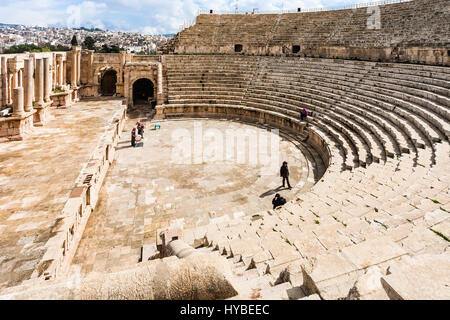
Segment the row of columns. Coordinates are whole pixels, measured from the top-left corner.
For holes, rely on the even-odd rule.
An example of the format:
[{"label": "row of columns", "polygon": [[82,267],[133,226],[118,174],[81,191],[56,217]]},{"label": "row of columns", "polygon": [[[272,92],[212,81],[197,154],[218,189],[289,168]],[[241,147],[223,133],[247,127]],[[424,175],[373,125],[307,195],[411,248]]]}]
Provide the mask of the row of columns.
[{"label": "row of columns", "polygon": [[23,69],[17,69],[17,63],[12,65],[8,73],[8,57],[1,57],[0,67],[2,88],[1,86],[1,106],[13,105],[13,115],[17,116],[21,116],[25,113],[32,112],[34,108],[32,107],[40,108],[44,107],[46,103],[50,103],[50,96],[52,88],[52,78],[50,72],[50,57],[38,58],[28,58],[23,61],[24,65]]}]

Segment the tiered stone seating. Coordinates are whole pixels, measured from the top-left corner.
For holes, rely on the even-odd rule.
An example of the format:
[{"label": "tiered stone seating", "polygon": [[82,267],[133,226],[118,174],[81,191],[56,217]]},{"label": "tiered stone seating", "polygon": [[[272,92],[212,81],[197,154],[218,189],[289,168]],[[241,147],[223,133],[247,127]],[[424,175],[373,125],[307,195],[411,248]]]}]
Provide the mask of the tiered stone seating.
[{"label": "tiered stone seating", "polygon": [[239,104],[242,99],[249,82],[254,72],[256,65],[255,59],[250,59],[245,57],[235,58],[230,57],[224,58],[217,65],[217,61],[214,57],[204,56],[185,56],[180,59],[175,57],[167,56],[168,100],[169,104]]},{"label": "tiered stone seating", "polygon": [[[449,167],[448,118],[450,88],[447,69],[437,67],[315,59],[266,57],[239,57],[244,73],[234,79],[245,79],[247,85],[237,88],[225,80],[214,90],[209,79],[228,79],[229,74],[221,70],[237,70],[234,61],[227,56],[173,56],[169,68],[175,68],[168,75],[169,105],[208,106],[212,96],[225,107],[258,110],[298,123],[300,110],[304,107],[311,111],[301,137],[312,131],[326,143],[330,158],[328,162],[311,160],[316,167],[326,167],[326,172],[322,169],[317,183],[282,208],[185,231],[184,238],[191,243],[204,243],[204,250],[227,256],[233,267],[240,299],[298,299],[317,294],[323,299],[354,298],[355,291],[359,299],[388,299],[394,295],[388,288],[398,285],[399,274],[394,271],[410,265],[407,259],[420,259],[422,264],[448,252],[450,227]],[[205,83],[199,82],[208,67],[210,77]],[[374,287],[367,289],[366,280],[376,278]],[[226,100],[227,93],[239,96],[232,102]],[[182,67],[177,61],[192,61],[189,67]],[[189,71],[189,75],[180,77],[181,69]],[[318,156],[311,147],[310,160]],[[417,284],[426,287],[427,280]],[[395,270],[388,269],[395,264]],[[200,97],[203,91],[206,98]]]},{"label": "tiered stone seating", "polygon": [[[371,269],[376,268],[380,273],[378,278],[386,276],[390,263],[401,263],[401,256],[418,257],[443,254],[449,247],[449,242],[436,233],[448,234],[450,230],[448,208],[449,203],[448,186],[450,176],[441,170],[448,165],[449,144],[443,144],[438,148],[442,153],[438,160],[442,164],[432,168],[413,167],[410,156],[401,160],[391,160],[386,165],[374,164],[367,169],[360,168],[343,174],[338,171],[328,171],[325,177],[298,201],[292,201],[281,209],[216,225],[207,226],[204,233],[205,245],[221,254],[229,257],[230,262],[235,265],[237,279],[258,289],[258,284],[249,281],[259,275],[259,281],[265,281],[265,288],[285,282],[291,284],[279,289],[287,290],[298,289],[297,298],[314,293],[312,283],[304,283],[311,277],[318,285],[318,293],[325,299],[345,298],[355,282]],[[350,280],[336,279],[333,285],[341,291],[326,289],[330,286],[321,284],[320,277],[316,278],[314,264],[320,261],[351,261],[351,269],[345,273],[356,273]],[[388,298],[379,282],[377,286],[361,298]],[[325,268],[331,273],[340,267],[326,263]],[[278,298],[286,298],[286,292],[278,292]],[[253,277],[248,276],[246,272],[252,272]],[[184,235],[194,234],[189,230]]]},{"label": "tiered stone seating", "polygon": [[[301,54],[308,56],[333,58],[338,57],[342,58],[349,57],[369,59],[375,61],[387,58],[385,48],[395,48],[391,57],[387,61],[395,61],[398,48],[420,47],[425,48],[440,48],[444,55],[450,32],[445,9],[448,5],[447,0],[416,0],[402,3],[377,6],[372,8],[362,7],[357,9],[279,14],[202,14],[198,16],[195,25],[181,32],[175,51],[179,53],[231,53],[235,44],[244,44],[247,53],[266,54],[282,54],[291,53],[292,45],[301,45]],[[421,61],[418,53],[413,61]],[[442,59],[432,60],[442,65]],[[349,49],[344,52],[334,48]],[[410,61],[410,56],[402,59]]]}]

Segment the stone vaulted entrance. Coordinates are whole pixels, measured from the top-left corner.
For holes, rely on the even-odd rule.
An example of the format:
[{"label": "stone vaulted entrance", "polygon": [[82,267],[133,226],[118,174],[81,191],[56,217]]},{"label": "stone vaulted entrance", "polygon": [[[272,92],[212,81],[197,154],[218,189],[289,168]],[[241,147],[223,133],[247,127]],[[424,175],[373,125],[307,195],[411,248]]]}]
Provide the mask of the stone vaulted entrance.
[{"label": "stone vaulted entrance", "polygon": [[154,87],[153,82],[148,79],[144,78],[141,78],[134,82],[133,87],[133,103],[134,105],[145,104],[153,104],[154,98]]},{"label": "stone vaulted entrance", "polygon": [[117,73],[115,70],[110,69],[105,71],[101,79],[101,94],[104,96],[112,96],[116,93]]}]

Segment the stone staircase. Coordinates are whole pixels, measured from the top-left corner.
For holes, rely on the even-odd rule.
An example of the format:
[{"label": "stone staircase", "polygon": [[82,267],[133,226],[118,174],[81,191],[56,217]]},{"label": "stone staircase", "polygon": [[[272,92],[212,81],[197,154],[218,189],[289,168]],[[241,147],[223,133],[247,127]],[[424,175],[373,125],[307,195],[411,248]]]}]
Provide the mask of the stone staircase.
[{"label": "stone staircase", "polygon": [[[449,163],[450,146],[448,142],[450,99],[450,69],[441,67],[334,60],[327,59],[201,55],[171,57],[168,68],[169,100],[167,107],[178,108],[185,115],[190,112],[212,115],[217,111],[229,114],[236,112],[259,112],[255,122],[279,123],[280,127],[298,125],[298,130],[286,131],[285,136],[299,142],[310,163],[308,170],[314,170],[315,179],[297,193],[297,197],[280,209],[261,212],[231,220],[216,220],[208,225],[184,231],[185,240],[203,250],[226,256],[232,267],[240,299],[298,299],[302,298],[341,299],[388,299],[398,297],[411,297],[411,288],[402,288],[400,278],[402,268],[415,268],[416,261],[425,266],[448,256],[450,228]],[[421,274],[417,285],[426,289],[430,279],[443,284],[437,273]],[[305,107],[313,114],[304,121],[299,121],[299,111]],[[324,146],[321,150],[312,141],[312,133],[320,138]],[[394,287],[407,290],[399,293]]]}]

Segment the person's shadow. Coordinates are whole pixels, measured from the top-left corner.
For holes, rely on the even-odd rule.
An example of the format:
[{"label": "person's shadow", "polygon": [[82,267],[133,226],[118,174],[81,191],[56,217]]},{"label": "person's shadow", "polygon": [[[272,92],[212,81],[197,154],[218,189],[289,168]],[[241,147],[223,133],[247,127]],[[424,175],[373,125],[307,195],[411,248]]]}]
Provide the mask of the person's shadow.
[{"label": "person's shadow", "polygon": [[259,196],[261,198],[265,198],[265,197],[273,195],[279,192],[279,191],[288,189],[289,188],[284,188],[281,186],[280,186],[275,189],[269,190]]},{"label": "person's shadow", "polygon": [[133,148],[133,146],[129,145],[125,146],[121,146],[116,148],[116,152],[117,151],[124,149]]}]

